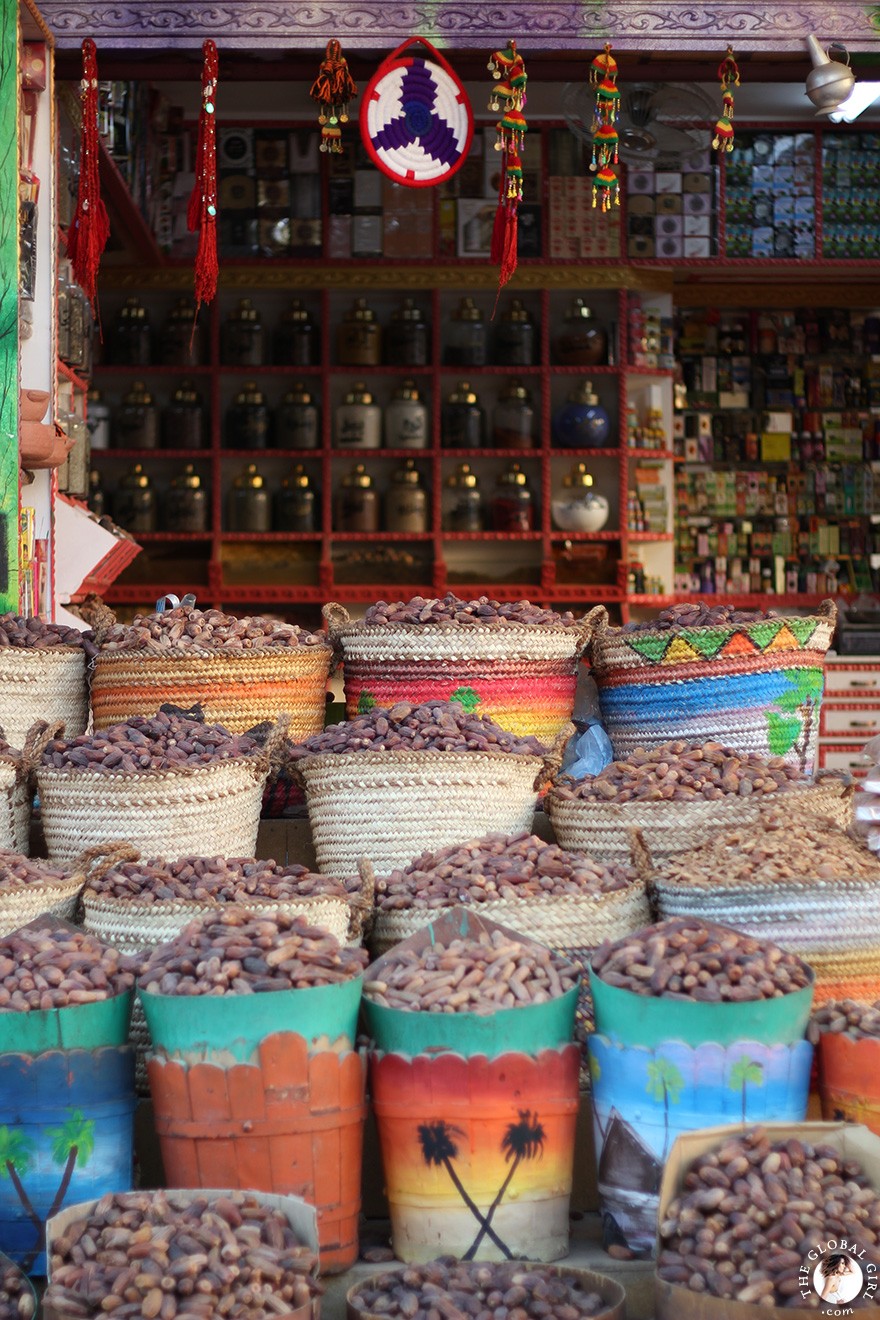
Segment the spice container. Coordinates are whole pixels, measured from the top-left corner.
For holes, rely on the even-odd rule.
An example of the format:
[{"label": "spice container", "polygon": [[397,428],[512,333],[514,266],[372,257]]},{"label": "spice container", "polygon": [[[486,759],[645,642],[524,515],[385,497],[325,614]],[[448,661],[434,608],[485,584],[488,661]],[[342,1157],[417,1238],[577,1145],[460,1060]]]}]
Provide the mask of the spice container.
[{"label": "spice container", "polygon": [[407,459],[401,467],[392,472],[389,489],[385,501],[385,530],[389,532],[420,534],[428,531],[428,495],[421,483],[420,474],[413,459]]},{"label": "spice container", "polygon": [[296,381],[289,392],[284,395],[282,402],[276,413],[276,444],[278,448],[302,450],[313,450],[319,448],[321,442],[320,411],[304,381]]},{"label": "spice container", "polygon": [[588,380],[569,394],[567,402],[554,414],[552,426],[554,444],[563,448],[586,448],[603,447],[609,439],[611,425],[607,414]]},{"label": "spice container", "polygon": [[535,441],[534,433],[535,413],[530,392],[516,379],[510,379],[499,395],[493,416],[492,442],[496,448],[533,448]]},{"label": "spice container", "polygon": [[596,533],[605,526],[609,515],[609,504],[607,499],[593,490],[593,476],[588,473],[585,463],[575,463],[570,471],[563,478],[561,495],[551,501],[553,521],[561,531]]},{"label": "spice container", "polygon": [[159,415],[151,394],[144,382],[136,381],[124,396],[121,406],[114,412],[111,436],[112,447],[122,449],[157,449],[159,442]]},{"label": "spice container", "polygon": [[226,414],[226,444],[232,448],[257,450],[266,448],[270,445],[271,414],[264,395],[255,382],[250,381],[236,395]]},{"label": "spice container", "polygon": [[[149,320],[145,309],[136,297],[129,297],[115,320],[112,340],[113,346],[113,360],[116,365],[147,366],[151,364],[151,334]],[[69,307],[73,308],[73,301],[69,298]],[[73,332],[70,328],[68,332],[73,339]]]},{"label": "spice container", "polygon": [[560,365],[591,366],[605,364],[607,360],[608,341],[606,331],[598,325],[592,311],[581,298],[575,298],[565,315],[562,330],[555,340],[555,359]]},{"label": "spice container", "polygon": [[202,365],[204,360],[202,325],[196,322],[196,312],[192,301],[183,296],[174,304],[164,324],[160,346],[160,357],[163,364],[180,367]]},{"label": "spice container", "polygon": [[166,531],[180,533],[204,533],[208,526],[208,496],[202,485],[200,477],[192,464],[186,464],[182,472],[172,479],[164,499],[163,519]]},{"label": "spice container", "polygon": [[165,448],[202,449],[206,444],[205,414],[201,395],[196,391],[192,381],[184,380],[174,392],[169,403],[162,411],[162,442]]},{"label": "spice container", "polygon": [[479,403],[478,396],[471,388],[468,382],[462,381],[447,397],[442,409],[442,418],[441,425],[443,445],[448,448],[461,448],[470,449],[483,447],[485,440],[485,415]]},{"label": "spice container", "polygon": [[275,493],[273,501],[273,526],[276,531],[294,533],[310,533],[315,531],[315,493],[310,484],[310,480],[302,465],[296,465],[289,477],[283,479],[279,488]]},{"label": "spice container", "polygon": [[421,310],[411,298],[407,298],[399,308],[393,313],[384,338],[385,360],[388,365],[398,366],[423,367],[428,365],[429,357],[428,327]]},{"label": "spice container", "polygon": [[382,429],[382,409],[375,403],[372,395],[364,382],[356,382],[345,396],[342,404],[337,407],[335,419],[335,443],[338,448],[377,449],[381,447]]},{"label": "spice container", "polygon": [[358,366],[377,366],[381,364],[382,341],[381,328],[375,318],[374,313],[363,297],[355,301],[344,321],[338,327],[337,338],[338,361],[341,365]]},{"label": "spice container", "polygon": [[491,516],[492,530],[498,532],[525,532],[534,529],[534,506],[532,494],[528,486],[526,475],[518,463],[512,462],[497,478],[496,489],[491,501]]},{"label": "spice container", "polygon": [[245,466],[240,474],[234,480],[228,498],[228,529],[233,532],[254,533],[262,533],[271,531],[270,499],[263,476],[259,472],[255,464],[251,463]]},{"label": "spice container", "polygon": [[393,392],[392,399],[385,409],[385,446],[392,449],[425,449],[429,443],[429,416],[427,407],[421,399],[418,387],[414,381],[407,379]]},{"label": "spice container", "polygon": [[477,476],[472,470],[469,463],[460,463],[449,477],[446,484],[454,493],[452,502],[443,517],[444,530],[452,532],[473,533],[484,531],[482,498]]},{"label": "spice container", "polygon": [[229,313],[223,326],[222,341],[222,359],[225,364],[236,366],[262,366],[264,361],[264,332],[259,314],[250,299],[242,299],[236,308]]},{"label": "spice container", "polygon": [[536,360],[537,338],[537,328],[528,311],[519,298],[514,298],[509,307],[500,318],[495,332],[494,343],[494,361],[501,365],[514,367],[534,365]]},{"label": "spice container", "polygon": [[335,531],[346,533],[373,533],[379,531],[379,497],[373,486],[373,479],[367,472],[363,464],[356,464],[342,480],[336,495],[334,514]]},{"label": "spice container", "polygon": [[87,422],[89,430],[91,450],[107,450],[110,445],[110,407],[103,401],[101,393],[97,388],[91,388],[87,395]]},{"label": "spice container", "polygon": [[100,472],[92,470],[89,475],[89,490],[87,499],[88,507],[95,517],[101,519],[107,512],[107,498],[102,485]]},{"label": "spice container", "polygon": [[297,298],[291,304],[276,327],[273,338],[273,350],[274,360],[277,365],[297,367],[308,367],[317,365],[320,355],[318,330],[309,311]]},{"label": "spice container", "polygon": [[126,531],[135,536],[139,533],[148,533],[156,531],[156,512],[155,495],[149,479],[141,464],[137,464],[122,477],[113,497],[113,517],[115,522]]},{"label": "spice container", "polygon": [[448,365],[461,366],[485,366],[487,359],[487,345],[486,326],[481,312],[471,297],[465,297],[461,301],[447,328],[447,338],[444,359]]}]

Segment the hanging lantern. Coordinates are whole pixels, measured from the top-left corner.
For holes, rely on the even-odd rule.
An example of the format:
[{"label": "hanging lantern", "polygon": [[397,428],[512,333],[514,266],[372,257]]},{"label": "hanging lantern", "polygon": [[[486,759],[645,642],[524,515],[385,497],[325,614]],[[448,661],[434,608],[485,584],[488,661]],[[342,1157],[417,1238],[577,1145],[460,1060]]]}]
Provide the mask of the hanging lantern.
[{"label": "hanging lantern", "polygon": [[318,121],[322,128],[320,151],[339,155],[343,152],[341,125],[349,122],[349,105],[357,95],[357,88],[351,75],[339,41],[334,39],[328,42],[318,75],[310,90],[310,96],[319,106]]}]

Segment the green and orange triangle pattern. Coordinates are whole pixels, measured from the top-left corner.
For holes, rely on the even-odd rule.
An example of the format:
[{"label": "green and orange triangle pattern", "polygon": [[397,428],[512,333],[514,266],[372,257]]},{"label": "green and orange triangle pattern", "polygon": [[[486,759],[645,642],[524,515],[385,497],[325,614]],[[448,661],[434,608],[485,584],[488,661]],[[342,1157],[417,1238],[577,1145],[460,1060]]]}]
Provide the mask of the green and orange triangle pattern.
[{"label": "green and orange triangle pattern", "polygon": [[630,634],[625,639],[629,647],[646,660],[667,665],[692,662],[702,659],[710,660],[720,655],[729,657],[796,649],[805,646],[817,628],[816,620],[807,616],[754,622],[745,629],[736,629],[707,627],[683,630],[672,634]]}]

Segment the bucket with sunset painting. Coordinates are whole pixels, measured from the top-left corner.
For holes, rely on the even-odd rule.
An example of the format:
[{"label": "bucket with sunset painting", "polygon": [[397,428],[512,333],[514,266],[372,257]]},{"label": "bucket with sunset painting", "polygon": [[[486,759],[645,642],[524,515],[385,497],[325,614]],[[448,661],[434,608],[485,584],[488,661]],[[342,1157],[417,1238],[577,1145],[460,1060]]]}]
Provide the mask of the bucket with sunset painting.
[{"label": "bucket with sunset painting", "polygon": [[823,1119],[827,1121],[843,1121],[863,1124],[880,1136],[880,1038],[872,1037],[855,1038],[842,1032],[822,1032],[817,1048],[819,1089]]}]

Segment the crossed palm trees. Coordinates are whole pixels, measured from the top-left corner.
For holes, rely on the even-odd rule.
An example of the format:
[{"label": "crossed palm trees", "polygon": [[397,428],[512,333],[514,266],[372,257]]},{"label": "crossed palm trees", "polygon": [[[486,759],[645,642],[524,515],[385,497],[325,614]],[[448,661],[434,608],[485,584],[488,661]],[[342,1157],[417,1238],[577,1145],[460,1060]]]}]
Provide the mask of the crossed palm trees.
[{"label": "crossed palm trees", "polygon": [[44,1246],[45,1223],[60,1211],[69,1188],[75,1167],[85,1165],[93,1153],[95,1122],[86,1118],[80,1110],[73,1110],[62,1126],[46,1129],[51,1142],[53,1162],[64,1167],[59,1185],[45,1220],[41,1219],[29,1197],[21,1179],[31,1168],[33,1157],[33,1146],[21,1129],[0,1126],[0,1178],[8,1176],[11,1180],[26,1215],[34,1226],[36,1235],[32,1248],[22,1262],[23,1272],[28,1273]]},{"label": "crossed palm trees", "polygon": [[485,1216],[470,1196],[461,1181],[453,1163],[459,1154],[455,1139],[465,1135],[461,1129],[442,1121],[418,1125],[418,1137],[425,1163],[429,1166],[444,1167],[463,1201],[480,1225],[479,1231],[462,1259],[473,1260],[484,1237],[488,1236],[507,1259],[514,1259],[513,1254],[493,1228],[492,1221],[521,1162],[542,1156],[546,1134],[536,1115],[529,1110],[520,1110],[518,1121],[508,1125],[501,1143],[506,1162],[512,1162],[503,1182]]}]

